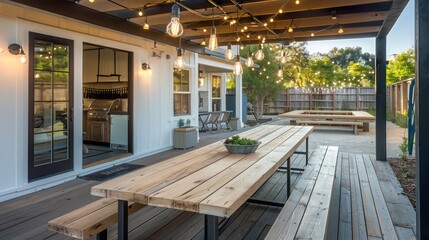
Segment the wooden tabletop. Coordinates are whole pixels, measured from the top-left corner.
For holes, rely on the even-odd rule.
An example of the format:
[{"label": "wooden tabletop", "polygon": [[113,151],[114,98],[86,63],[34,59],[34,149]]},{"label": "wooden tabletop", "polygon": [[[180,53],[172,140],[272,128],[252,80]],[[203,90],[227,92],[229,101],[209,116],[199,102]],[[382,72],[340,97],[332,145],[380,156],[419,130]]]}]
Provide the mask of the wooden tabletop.
[{"label": "wooden tabletop", "polygon": [[280,117],[285,118],[301,118],[324,119],[340,119],[361,120],[375,120],[374,116],[364,111],[343,111],[337,110],[339,111],[323,110],[294,110],[296,111],[286,112],[288,113],[279,114]]},{"label": "wooden tabletop", "polygon": [[91,190],[91,194],[103,197],[123,200],[161,207],[172,208],[223,217],[229,217],[282,165],[304,141],[312,131],[313,127],[303,126],[263,125],[240,134],[241,137],[256,139],[262,142],[256,153],[246,155],[236,154],[229,154],[223,145],[223,141],[217,142],[170,159],[135,171],[95,186]]}]

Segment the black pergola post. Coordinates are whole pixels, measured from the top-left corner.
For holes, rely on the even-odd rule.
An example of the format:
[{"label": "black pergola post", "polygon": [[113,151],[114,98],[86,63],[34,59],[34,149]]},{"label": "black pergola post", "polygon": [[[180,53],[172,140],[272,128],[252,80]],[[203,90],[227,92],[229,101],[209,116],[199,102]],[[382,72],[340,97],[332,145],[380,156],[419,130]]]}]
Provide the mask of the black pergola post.
[{"label": "black pergola post", "polygon": [[429,1],[425,0],[415,0],[416,41],[415,45],[416,57],[416,86],[415,90],[416,102],[415,108],[416,126],[416,199],[417,235],[418,239],[429,239],[429,190],[429,135],[429,79]]},{"label": "black pergola post", "polygon": [[380,37],[380,36],[376,38],[376,159],[382,161],[386,161],[386,37]]}]

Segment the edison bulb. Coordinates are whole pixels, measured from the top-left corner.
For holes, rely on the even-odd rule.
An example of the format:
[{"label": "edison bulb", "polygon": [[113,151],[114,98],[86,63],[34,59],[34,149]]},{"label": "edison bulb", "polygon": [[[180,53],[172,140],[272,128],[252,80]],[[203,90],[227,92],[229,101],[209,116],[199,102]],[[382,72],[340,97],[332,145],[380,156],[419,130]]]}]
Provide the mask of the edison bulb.
[{"label": "edison bulb", "polygon": [[216,28],[213,26],[212,25],[211,33],[209,41],[209,49],[212,51],[216,50],[218,47],[218,43],[216,33]]},{"label": "edison bulb", "polygon": [[243,73],[243,69],[241,63],[239,59],[239,58],[238,54],[237,57],[236,55],[237,59],[235,63],[234,62],[233,74],[237,76],[237,75],[241,75]]},{"label": "edison bulb", "polygon": [[262,47],[261,43],[259,46],[259,50],[256,52],[255,57],[256,59],[260,61],[261,60],[263,60],[265,56],[264,55],[262,48]]},{"label": "edison bulb", "polygon": [[184,30],[182,25],[180,22],[180,18],[178,17],[171,17],[171,21],[170,22],[167,26],[167,30],[166,28],[167,34],[168,34],[173,37],[178,37],[182,35]]},{"label": "edison bulb", "polygon": [[182,69],[184,65],[184,61],[183,56],[178,56],[175,62],[175,67],[181,69]]},{"label": "edison bulb", "polygon": [[228,48],[225,54],[225,58],[228,60],[230,60],[234,59],[234,55],[232,49],[230,48]]},{"label": "edison bulb", "polygon": [[27,63],[27,59],[26,55],[21,55],[20,58],[20,62],[23,64]]},{"label": "edison bulb", "polygon": [[279,68],[277,74],[278,77],[281,78],[283,77],[283,72],[281,68]]},{"label": "edison bulb", "polygon": [[252,56],[248,56],[250,57],[246,58],[245,63],[246,66],[250,68],[251,67],[253,67],[254,63],[253,58],[252,60]]}]

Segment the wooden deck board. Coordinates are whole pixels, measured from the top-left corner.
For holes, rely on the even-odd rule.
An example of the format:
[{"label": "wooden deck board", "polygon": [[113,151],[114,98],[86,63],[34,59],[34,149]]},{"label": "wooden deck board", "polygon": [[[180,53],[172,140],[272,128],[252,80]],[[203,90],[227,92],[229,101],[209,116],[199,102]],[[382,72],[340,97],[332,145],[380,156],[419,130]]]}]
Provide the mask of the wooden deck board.
[{"label": "wooden deck board", "polygon": [[[341,153],[337,165],[337,169],[341,174],[335,182],[334,189],[340,192],[332,195],[338,201],[339,206],[336,211],[338,218],[333,218],[330,212],[330,219],[336,219],[331,224],[338,224],[337,232],[331,233],[339,239],[361,239],[353,236],[354,232],[352,219],[356,219],[356,212],[362,212],[364,226],[366,217],[363,212],[363,208],[366,203],[362,201],[362,186],[359,171],[366,170],[367,180],[379,222],[383,239],[394,239],[384,233],[393,226],[396,231],[388,233],[396,235],[398,239],[415,239],[415,212],[408,200],[401,192],[400,186],[392,171],[386,162],[378,162],[374,160],[374,156],[362,156],[358,154]],[[65,213],[87,204],[97,198],[90,195],[90,187],[99,183],[80,179],[59,186],[0,204],[0,239],[48,239],[53,240],[72,239],[47,230],[47,222]],[[202,215],[194,213],[186,213],[182,211],[153,207],[146,207],[130,217],[129,227],[130,239],[203,239],[204,235],[203,229],[204,219]],[[220,239],[264,239],[280,211],[280,208],[268,207],[256,204],[245,203],[232,215],[224,232],[220,235]],[[280,202],[286,195],[286,172],[276,172],[254,195],[259,198],[264,197]],[[170,158],[186,151],[171,150],[144,161],[138,160],[140,164],[148,164]],[[305,163],[304,155],[293,155],[292,160],[292,167],[303,167]],[[293,173],[291,177],[294,188],[299,187],[299,178],[306,177],[299,173]],[[117,227],[110,227],[108,233],[110,239],[116,239]],[[358,167],[356,159],[361,159],[364,164]],[[367,230],[364,228],[364,237],[368,236]],[[391,219],[391,223],[385,220],[388,215]],[[357,228],[358,234],[361,229]],[[388,224],[387,228],[383,225]]]}]

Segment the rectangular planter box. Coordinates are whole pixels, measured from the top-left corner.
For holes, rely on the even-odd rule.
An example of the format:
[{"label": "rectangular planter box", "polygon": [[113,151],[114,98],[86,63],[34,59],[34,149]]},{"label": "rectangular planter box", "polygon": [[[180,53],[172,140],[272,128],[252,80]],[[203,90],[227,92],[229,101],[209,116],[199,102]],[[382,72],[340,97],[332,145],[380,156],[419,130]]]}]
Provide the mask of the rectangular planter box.
[{"label": "rectangular planter box", "polygon": [[188,127],[184,128],[175,128],[173,134],[173,147],[176,148],[181,149],[185,149],[193,147],[197,145],[197,132],[198,128],[196,127]]}]

